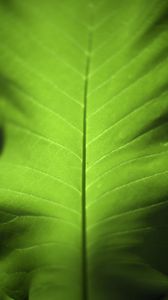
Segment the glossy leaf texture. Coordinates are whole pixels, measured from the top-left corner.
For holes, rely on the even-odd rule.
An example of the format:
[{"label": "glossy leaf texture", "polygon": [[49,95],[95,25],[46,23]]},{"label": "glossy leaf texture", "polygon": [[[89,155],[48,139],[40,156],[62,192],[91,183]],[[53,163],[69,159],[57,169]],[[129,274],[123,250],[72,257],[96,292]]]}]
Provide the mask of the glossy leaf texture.
[{"label": "glossy leaf texture", "polygon": [[167,243],[168,229],[167,225],[168,215],[168,56],[168,0],[123,0],[119,1],[109,0],[66,0],[62,1],[52,0],[45,1],[41,0],[0,0],[0,208],[0,299],[7,300],[151,300],[167,299],[168,291],[168,247]]}]

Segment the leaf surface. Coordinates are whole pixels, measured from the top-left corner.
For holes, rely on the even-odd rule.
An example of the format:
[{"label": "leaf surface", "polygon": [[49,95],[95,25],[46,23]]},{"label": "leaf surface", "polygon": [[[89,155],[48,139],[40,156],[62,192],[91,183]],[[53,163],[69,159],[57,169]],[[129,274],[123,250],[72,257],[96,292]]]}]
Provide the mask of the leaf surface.
[{"label": "leaf surface", "polygon": [[168,104],[167,87],[168,69],[167,50],[168,34],[167,1],[152,0],[148,4],[146,0],[105,1],[42,1],[0,0],[0,187],[0,299],[5,300],[81,300],[151,300],[164,299],[168,293],[167,233],[168,196]]}]

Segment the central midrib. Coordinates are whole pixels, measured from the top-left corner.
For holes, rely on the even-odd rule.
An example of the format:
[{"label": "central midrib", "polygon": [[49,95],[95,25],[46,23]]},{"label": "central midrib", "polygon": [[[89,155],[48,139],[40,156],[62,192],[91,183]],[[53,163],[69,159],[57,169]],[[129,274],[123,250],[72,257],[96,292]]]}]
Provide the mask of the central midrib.
[{"label": "central midrib", "polygon": [[84,300],[88,300],[88,272],[87,264],[88,266],[87,257],[87,235],[86,228],[87,222],[86,217],[86,162],[87,156],[86,145],[87,123],[87,108],[89,76],[90,72],[91,60],[92,47],[93,35],[93,29],[92,31],[93,23],[93,4],[90,2],[89,6],[90,22],[88,30],[88,43],[86,59],[85,77],[84,86],[84,100],[83,121],[83,145],[82,166],[82,276],[83,280],[82,281],[83,285],[82,292],[82,299]]}]

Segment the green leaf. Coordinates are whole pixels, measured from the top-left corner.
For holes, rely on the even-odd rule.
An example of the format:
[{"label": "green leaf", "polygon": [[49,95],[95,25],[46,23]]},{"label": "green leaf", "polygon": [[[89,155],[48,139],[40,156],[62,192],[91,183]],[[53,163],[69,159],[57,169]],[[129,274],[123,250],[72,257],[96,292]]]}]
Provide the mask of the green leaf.
[{"label": "green leaf", "polygon": [[0,0],[0,195],[0,299],[5,300],[147,300],[167,299],[168,291],[168,246],[167,242],[168,230],[167,222],[168,212],[168,79],[168,0],[129,0],[121,1],[105,0],[91,1],[87,0],[42,1]]}]

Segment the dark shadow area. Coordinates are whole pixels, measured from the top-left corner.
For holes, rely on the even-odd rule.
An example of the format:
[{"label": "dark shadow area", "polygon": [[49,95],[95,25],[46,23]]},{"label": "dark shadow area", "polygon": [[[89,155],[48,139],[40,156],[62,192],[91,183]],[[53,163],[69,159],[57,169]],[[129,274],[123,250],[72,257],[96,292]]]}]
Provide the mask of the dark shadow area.
[{"label": "dark shadow area", "polygon": [[[26,260],[25,262],[21,255],[20,260],[19,257],[18,256],[17,260],[19,259],[18,264],[18,268],[17,265],[15,267],[16,261],[12,261],[12,257],[10,262],[12,266],[13,262],[14,263],[13,270],[11,270],[5,275],[8,275],[8,282],[6,286],[5,284],[5,289],[11,299],[18,300],[28,300],[27,294],[28,296],[29,280],[29,271],[33,267],[31,263],[29,264],[29,268]],[[0,226],[0,258],[2,261],[9,257],[9,255],[13,253],[15,250],[15,246],[17,249],[17,244],[19,244],[15,241],[20,237],[20,238],[25,235],[28,230],[29,230],[27,226],[20,222],[18,223],[12,222],[12,218],[11,220],[6,220],[6,223],[1,223]],[[25,266],[27,266],[27,270],[25,270]],[[13,216],[13,220],[15,219]],[[27,259],[29,259],[28,256]]]},{"label": "dark shadow area", "polygon": [[17,96],[16,93],[17,88],[18,90],[22,88],[13,80],[7,77],[1,73],[0,74],[0,97],[3,97],[7,102],[8,103],[20,110],[22,112],[24,112],[24,108],[23,104]]},{"label": "dark shadow area", "polygon": [[139,131],[136,136],[135,135],[131,141],[132,141],[137,138],[153,130],[158,129],[159,133],[158,135],[157,132],[157,131],[153,133],[153,138],[149,140],[151,141],[149,143],[155,144],[157,143],[164,142],[168,141],[168,130],[167,132],[168,124],[168,110],[165,112],[164,113],[149,124],[145,126],[140,130]]},{"label": "dark shadow area", "polygon": [[19,5],[17,5],[15,0],[0,0],[0,7],[6,11],[6,12],[10,12],[11,11],[16,13],[16,16],[18,16],[18,11],[19,13],[18,6]]},{"label": "dark shadow area", "polygon": [[101,247],[102,251],[98,253],[98,251],[92,258],[92,263],[94,266],[91,276],[92,280],[92,286],[93,290],[97,291],[97,295],[100,295],[100,300],[109,300],[113,299],[120,300],[162,300],[167,299],[168,295],[168,245],[167,241],[168,233],[168,228],[167,224],[168,216],[168,207],[167,198],[160,199],[158,195],[158,203],[165,200],[165,204],[159,205],[147,210],[141,220],[145,227],[149,227],[152,229],[146,232],[142,231],[134,233],[128,233],[129,238],[134,241],[135,240],[142,241],[135,245],[129,245],[125,243],[125,247],[123,246],[124,240],[124,234],[121,238],[121,245],[118,245],[116,250],[114,239],[114,248],[112,245],[110,254],[106,256],[106,252],[107,246],[100,243],[99,248]]},{"label": "dark shadow area", "polygon": [[5,7],[8,8],[9,8],[13,7],[14,3],[14,1],[12,0],[0,0],[0,4]]},{"label": "dark shadow area", "polygon": [[147,29],[139,38],[136,44],[136,48],[137,47],[140,49],[144,47],[145,47],[145,45],[150,43],[152,40],[156,39],[159,34],[168,28],[168,3],[163,3],[163,6],[158,16],[153,22]]},{"label": "dark shadow area", "polygon": [[[144,237],[144,244],[136,250],[138,251],[140,256],[153,268],[164,274],[168,277],[168,245],[167,241],[168,233],[168,227],[167,223],[168,217],[168,202],[165,198],[165,205],[161,205],[151,211],[148,215],[146,221],[146,223],[154,229],[149,233],[149,234]],[[158,202],[160,202],[159,199]],[[167,198],[168,200],[168,195]]]},{"label": "dark shadow area", "polygon": [[1,259],[7,256],[11,253],[13,249],[13,245],[15,244],[15,240],[19,238],[18,237],[24,236],[24,235],[28,229],[24,225],[18,224],[20,225],[16,225],[14,222],[12,228],[12,220],[8,222],[0,225],[0,257]]},{"label": "dark shadow area", "polygon": [[[4,14],[4,18],[6,16],[12,18],[24,21],[24,20],[26,16],[26,9],[25,12],[22,6],[22,1],[20,2],[16,0],[0,0],[0,10],[1,14]],[[1,25],[3,25],[3,22],[5,21],[0,20]],[[6,26],[5,23],[4,26]]]},{"label": "dark shadow area", "polygon": [[[160,85],[162,86],[160,86],[155,89],[154,90],[154,91],[151,96],[151,98],[156,98],[165,93],[168,92],[168,81],[166,78],[166,82],[162,84]],[[168,52],[167,55],[168,57]]]},{"label": "dark shadow area", "polygon": [[[161,115],[157,117],[152,121],[150,123],[148,120],[148,124],[142,124],[142,128],[138,129],[136,135],[132,136],[131,140],[130,140],[127,142],[131,142],[140,137],[148,133],[148,132],[153,131],[150,137],[148,138],[150,139],[148,144],[147,146],[154,143],[154,144],[162,142],[164,142],[164,143],[168,141],[168,109],[166,109]],[[156,99],[168,92],[168,84],[167,82],[161,86],[153,91],[151,94],[149,100],[148,98],[146,99],[146,103],[150,102],[151,99],[155,99],[155,97],[157,102],[158,100]],[[147,142],[147,139],[144,140]]]},{"label": "dark shadow area", "polygon": [[[15,283],[12,287],[12,284],[8,286],[8,296],[13,300],[29,300],[28,292],[29,288],[29,275],[24,273],[19,273],[21,274],[15,277],[14,283]],[[17,287],[19,286],[19,290],[17,289],[15,289],[15,284]]]},{"label": "dark shadow area", "polygon": [[0,0],[0,3],[5,6],[7,7],[11,7],[9,6],[13,5],[13,0]]},{"label": "dark shadow area", "polygon": [[168,295],[163,295],[165,294],[161,295],[158,299],[155,300],[167,300]]},{"label": "dark shadow area", "polygon": [[[153,122],[152,121],[150,125],[145,128],[145,131],[150,131],[148,130],[154,129],[163,125],[167,123],[168,123],[168,109],[167,111],[163,113],[160,117],[156,118]],[[168,136],[168,133],[167,134]]]},{"label": "dark shadow area", "polygon": [[[139,66],[141,63],[141,67],[138,71],[136,75],[135,80],[136,82],[136,78],[145,76],[160,65],[168,58],[168,46],[163,46],[158,53],[153,54],[149,57],[147,58],[149,59],[144,62],[146,63],[142,62],[144,63],[139,62]],[[138,56],[141,50],[139,45],[134,45],[134,48],[132,48],[132,51],[136,51],[135,52],[133,56],[134,57]]]},{"label": "dark shadow area", "polygon": [[150,72],[150,70],[151,70],[155,67],[163,62],[168,58],[168,46],[167,46],[163,48],[162,48],[159,53],[156,53],[156,55],[151,55],[151,57],[147,63],[145,65],[146,72]]},{"label": "dark shadow area", "polygon": [[[2,155],[5,147],[5,124],[8,119],[12,117],[10,116],[9,115],[9,108],[14,108],[13,113],[13,118],[15,115],[15,110],[17,110],[26,115],[26,112],[24,108],[24,104],[20,96],[17,95],[17,90],[21,89],[17,84],[17,83],[10,79],[6,77],[1,73],[0,74],[0,102],[2,97],[3,101],[3,107],[1,113],[2,118],[0,126],[0,155]],[[10,110],[10,114],[11,116],[11,109]]]},{"label": "dark shadow area", "polygon": [[125,278],[124,279],[122,275],[117,277],[117,276],[112,275],[106,271],[103,265],[99,265],[92,274],[93,278],[92,287],[96,292],[95,300],[98,295],[101,297],[98,299],[105,300],[103,299],[109,300],[113,299],[120,300],[155,300],[164,300],[168,292],[167,290],[163,288],[157,289],[155,287],[151,288],[147,288],[142,285],[142,287],[136,280],[136,276],[135,274],[135,278],[129,278],[129,275],[125,274]]}]

